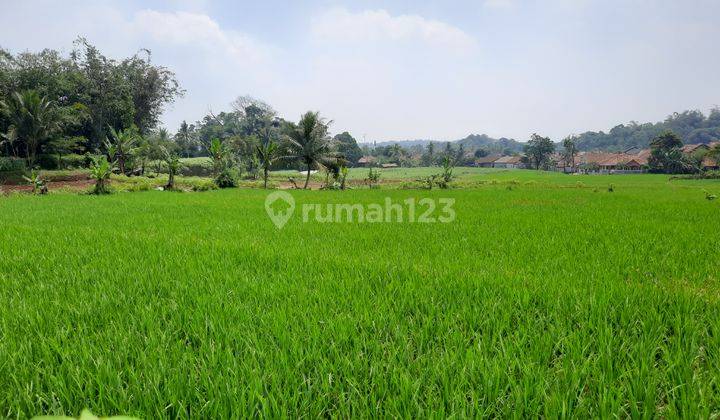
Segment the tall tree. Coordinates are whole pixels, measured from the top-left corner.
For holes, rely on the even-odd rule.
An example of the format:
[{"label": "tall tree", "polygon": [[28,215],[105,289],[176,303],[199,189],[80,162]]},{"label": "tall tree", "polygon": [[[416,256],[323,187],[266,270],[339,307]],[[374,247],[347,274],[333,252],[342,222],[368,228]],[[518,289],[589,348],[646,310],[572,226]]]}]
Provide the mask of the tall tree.
[{"label": "tall tree", "polygon": [[435,146],[433,142],[429,142],[426,147],[426,150],[422,157],[422,161],[424,166],[433,166],[435,163]]},{"label": "tall tree", "polygon": [[328,135],[329,126],[331,123],[320,117],[318,112],[309,111],[302,115],[298,123],[288,123],[285,130],[288,146],[288,153],[285,157],[289,159],[296,159],[306,167],[307,172],[304,189],[308,188],[310,177],[310,171],[314,168],[319,167],[328,157],[330,153],[330,143]]},{"label": "tall tree", "polygon": [[566,165],[570,164],[574,172],[575,166],[575,158],[578,152],[577,147],[577,136],[569,136],[564,139],[562,143],[563,148],[562,157]]},{"label": "tall tree", "polygon": [[531,138],[525,146],[524,151],[532,165],[539,170],[541,166],[549,161],[550,155],[555,151],[555,144],[547,137],[543,137],[535,133],[531,137]]},{"label": "tall tree", "polygon": [[177,133],[175,135],[175,142],[177,145],[179,154],[188,158],[194,156],[197,151],[197,138],[194,125],[190,125],[185,121],[183,121],[180,126]]},{"label": "tall tree", "polygon": [[333,137],[338,153],[343,156],[350,166],[355,166],[357,162],[362,156],[362,151],[358,145],[356,140],[346,131]]},{"label": "tall tree", "polygon": [[651,170],[655,172],[673,173],[694,172],[696,169],[690,161],[682,152],[683,143],[679,136],[670,130],[666,130],[652,140],[651,145],[651,154],[648,160],[648,164]]}]

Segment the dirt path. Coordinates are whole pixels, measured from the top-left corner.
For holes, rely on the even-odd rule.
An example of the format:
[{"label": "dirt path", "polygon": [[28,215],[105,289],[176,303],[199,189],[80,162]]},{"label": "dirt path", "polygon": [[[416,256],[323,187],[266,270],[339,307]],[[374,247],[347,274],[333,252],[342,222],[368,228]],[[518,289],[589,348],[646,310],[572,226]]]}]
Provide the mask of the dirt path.
[{"label": "dirt path", "polygon": [[[49,191],[60,189],[85,190],[91,187],[95,183],[91,180],[84,179],[82,180],[60,181],[47,182],[47,186]],[[28,185],[0,185],[0,194],[8,194],[14,192],[32,192],[32,186]]]}]

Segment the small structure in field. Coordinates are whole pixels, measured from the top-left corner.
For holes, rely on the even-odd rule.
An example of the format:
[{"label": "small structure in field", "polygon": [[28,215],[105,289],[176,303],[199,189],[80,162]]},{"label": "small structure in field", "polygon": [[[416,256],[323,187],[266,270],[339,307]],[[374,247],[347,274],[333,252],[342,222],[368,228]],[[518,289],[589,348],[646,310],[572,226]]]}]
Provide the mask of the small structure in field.
[{"label": "small structure in field", "polygon": [[377,159],[373,156],[363,156],[358,160],[357,165],[363,167],[367,167],[374,166],[376,162]]},{"label": "small structure in field", "polygon": [[522,156],[518,155],[513,156],[504,156],[499,158],[493,162],[493,167],[497,168],[516,169],[520,168],[524,168],[524,164],[522,162]]},{"label": "small structure in field", "polygon": [[476,159],[475,162],[475,166],[478,167],[491,168],[495,166],[493,166],[495,161],[501,158],[501,156],[499,155],[490,155],[482,157]]}]

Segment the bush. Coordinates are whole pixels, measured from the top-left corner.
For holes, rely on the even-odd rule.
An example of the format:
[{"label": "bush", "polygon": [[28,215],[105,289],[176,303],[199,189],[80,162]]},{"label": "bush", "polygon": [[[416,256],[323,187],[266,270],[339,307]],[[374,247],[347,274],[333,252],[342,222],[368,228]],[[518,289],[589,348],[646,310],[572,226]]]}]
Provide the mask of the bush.
[{"label": "bush", "polygon": [[91,162],[87,155],[70,154],[62,156],[61,161],[61,168],[71,169],[88,168]]},{"label": "bush", "polygon": [[221,171],[219,175],[215,179],[215,184],[220,188],[232,188],[237,187],[239,177],[239,173],[235,168],[227,167]]},{"label": "bush", "polygon": [[199,192],[213,190],[218,188],[216,184],[212,181],[208,180],[200,180],[198,181],[188,182],[191,186],[192,191]]},{"label": "bush", "polygon": [[54,170],[59,168],[59,163],[57,155],[45,154],[41,154],[37,156],[36,165],[42,169],[49,170]]},{"label": "bush", "polygon": [[[212,176],[213,170],[212,160],[207,157],[199,157],[195,158],[180,158],[181,168],[178,175],[187,176],[208,177]],[[155,171],[159,167],[161,173],[168,173],[168,168],[166,163],[162,161],[151,161],[146,167],[146,172]]]},{"label": "bush", "polygon": [[25,160],[20,158],[6,157],[0,157],[0,172],[11,172],[20,173],[25,172],[26,169]]},{"label": "bush", "polygon": [[683,175],[676,175],[669,178],[671,180],[694,179],[720,179],[720,171],[714,170],[715,171],[700,172],[702,173]]},{"label": "bush", "polygon": [[72,169],[89,168],[92,163],[92,156],[88,155],[69,154],[60,156],[51,154],[42,154],[37,156],[37,165],[42,169],[48,170],[67,169]]}]

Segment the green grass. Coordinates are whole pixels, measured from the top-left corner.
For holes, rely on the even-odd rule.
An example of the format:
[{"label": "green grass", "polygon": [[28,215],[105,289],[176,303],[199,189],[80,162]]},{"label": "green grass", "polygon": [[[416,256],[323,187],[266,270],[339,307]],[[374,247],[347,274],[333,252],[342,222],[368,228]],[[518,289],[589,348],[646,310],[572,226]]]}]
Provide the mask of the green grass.
[{"label": "green grass", "polygon": [[79,414],[84,407],[96,414],[128,414],[147,418],[166,417],[220,418],[260,415],[271,417],[369,416],[620,417],[707,418],[720,415],[720,314],[718,264],[720,260],[720,202],[705,200],[702,189],[720,192],[719,181],[667,181],[667,176],[570,176],[519,171],[476,170],[457,181],[474,188],[446,190],[293,191],[298,203],[373,203],[419,197],[455,197],[456,222],[448,224],[302,224],[298,215],[279,231],[264,214],[264,190],[225,190],[196,193],[141,192],[98,197],[59,194],[43,197],[13,196],[0,199],[0,416],[22,417],[40,414]]}]

